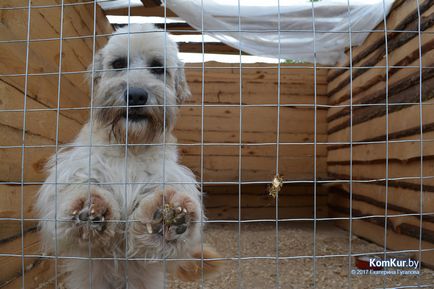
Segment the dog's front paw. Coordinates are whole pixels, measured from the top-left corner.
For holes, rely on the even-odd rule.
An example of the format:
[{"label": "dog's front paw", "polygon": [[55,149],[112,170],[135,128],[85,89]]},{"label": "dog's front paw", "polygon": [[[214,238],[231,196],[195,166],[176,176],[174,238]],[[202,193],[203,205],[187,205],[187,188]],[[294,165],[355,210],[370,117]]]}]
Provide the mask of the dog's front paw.
[{"label": "dog's front paw", "polygon": [[132,217],[134,221],[130,228],[131,240],[137,242],[131,248],[150,247],[155,249],[162,248],[167,248],[163,250],[169,250],[170,246],[164,246],[163,243],[175,245],[180,239],[185,244],[192,244],[196,242],[199,235],[199,220],[201,209],[200,203],[186,193],[170,190],[165,191],[152,194],[141,200]]},{"label": "dog's front paw", "polygon": [[112,235],[113,235],[113,231],[108,229],[108,222],[113,218],[113,210],[110,204],[101,195],[96,192],[92,192],[89,196],[84,197],[80,197],[73,201],[67,213],[73,224],[71,230],[75,237],[77,237],[80,243],[90,240],[95,241],[100,241],[106,239]]},{"label": "dog's front paw", "polygon": [[71,216],[77,226],[88,224],[91,229],[99,232],[103,232],[106,228],[106,221],[110,218],[111,214],[111,210],[109,204],[100,196],[96,194],[91,194],[89,199],[85,198],[81,198],[77,200],[73,205],[71,212]]},{"label": "dog's front paw", "polygon": [[143,202],[141,207],[142,215],[141,223],[146,226],[146,232],[149,234],[157,234],[165,239],[165,241],[172,242],[182,238],[186,239],[189,238],[196,224],[195,223],[198,219],[200,211],[200,205],[192,198],[188,194],[171,190],[166,190],[165,192],[157,193],[152,202]]}]

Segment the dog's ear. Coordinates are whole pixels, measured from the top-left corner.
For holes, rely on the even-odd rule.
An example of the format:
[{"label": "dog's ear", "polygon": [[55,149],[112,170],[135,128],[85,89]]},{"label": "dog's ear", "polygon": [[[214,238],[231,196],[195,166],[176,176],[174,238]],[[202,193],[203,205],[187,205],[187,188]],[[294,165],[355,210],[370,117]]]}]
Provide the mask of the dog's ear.
[{"label": "dog's ear", "polygon": [[175,76],[175,86],[177,99],[177,103],[180,104],[184,102],[184,100],[185,100],[191,97],[191,93],[187,82],[185,76],[184,69],[184,65],[182,61],[178,61]]},{"label": "dog's ear", "polygon": [[87,77],[90,85],[92,84],[97,85],[101,77],[102,72],[103,68],[103,58],[101,53],[99,50],[94,56],[93,63],[90,64],[88,68],[88,73]]}]

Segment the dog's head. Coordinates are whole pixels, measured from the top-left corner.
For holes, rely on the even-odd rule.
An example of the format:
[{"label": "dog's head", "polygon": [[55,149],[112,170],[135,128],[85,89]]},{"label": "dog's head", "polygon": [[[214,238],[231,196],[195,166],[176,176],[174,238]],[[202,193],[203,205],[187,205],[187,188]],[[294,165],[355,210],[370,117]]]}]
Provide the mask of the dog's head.
[{"label": "dog's head", "polygon": [[170,39],[167,33],[157,29],[152,25],[131,25],[117,30],[111,37],[106,46],[99,51],[94,58],[91,79],[93,86],[93,93],[94,119],[102,125],[110,128],[110,134],[118,143],[125,143],[128,135],[128,143],[152,143],[160,140],[163,133],[172,131],[176,119],[177,105],[190,96],[190,92],[184,76],[183,64],[178,58],[178,49],[176,43]]}]

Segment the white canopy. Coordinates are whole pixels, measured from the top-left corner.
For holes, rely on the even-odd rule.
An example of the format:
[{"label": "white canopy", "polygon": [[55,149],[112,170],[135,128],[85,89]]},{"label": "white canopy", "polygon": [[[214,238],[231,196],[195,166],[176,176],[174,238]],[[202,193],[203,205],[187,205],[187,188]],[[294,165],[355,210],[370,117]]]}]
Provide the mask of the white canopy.
[{"label": "white canopy", "polygon": [[278,1],[250,0],[166,0],[167,7],[189,23],[193,27],[210,35],[231,46],[253,55],[300,61],[313,62],[315,50],[317,63],[327,65],[333,65],[344,57],[344,48],[350,46],[349,28],[351,22],[351,46],[360,45],[370,32],[389,12],[393,0],[312,0],[282,0]]}]

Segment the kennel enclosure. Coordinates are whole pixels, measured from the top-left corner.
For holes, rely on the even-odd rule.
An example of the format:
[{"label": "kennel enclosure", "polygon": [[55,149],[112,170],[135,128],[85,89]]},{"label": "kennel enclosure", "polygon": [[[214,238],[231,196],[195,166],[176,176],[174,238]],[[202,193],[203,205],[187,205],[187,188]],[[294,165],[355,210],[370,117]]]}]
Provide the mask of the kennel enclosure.
[{"label": "kennel enclosure", "polygon": [[[379,245],[386,251],[402,252],[422,261],[424,268],[434,268],[434,223],[433,118],[434,6],[430,0],[396,0],[388,16],[369,35],[362,45],[346,49],[344,61],[332,66],[307,63],[186,63],[185,72],[193,96],[181,108],[175,134],[178,139],[181,162],[194,171],[206,194],[204,200],[209,222],[232,223],[269,221],[286,222],[331,222],[357,236]],[[0,9],[0,95],[0,129],[2,136],[0,143],[0,183],[0,288],[51,288],[56,277],[53,258],[46,258],[41,250],[33,204],[35,196],[45,177],[42,169],[48,157],[72,140],[89,117],[89,88],[84,79],[95,51],[103,46],[114,29],[106,15],[177,17],[174,12],[154,1],[142,0],[143,6],[104,9],[93,1],[28,0],[3,0]],[[240,61],[246,53],[219,42],[184,42],[178,42],[181,52],[239,55]],[[202,35],[186,22],[159,22],[158,26],[175,35]],[[277,201],[268,194],[268,187],[277,172],[283,177],[284,184]],[[427,288],[433,285],[432,280],[421,283]]]}]

